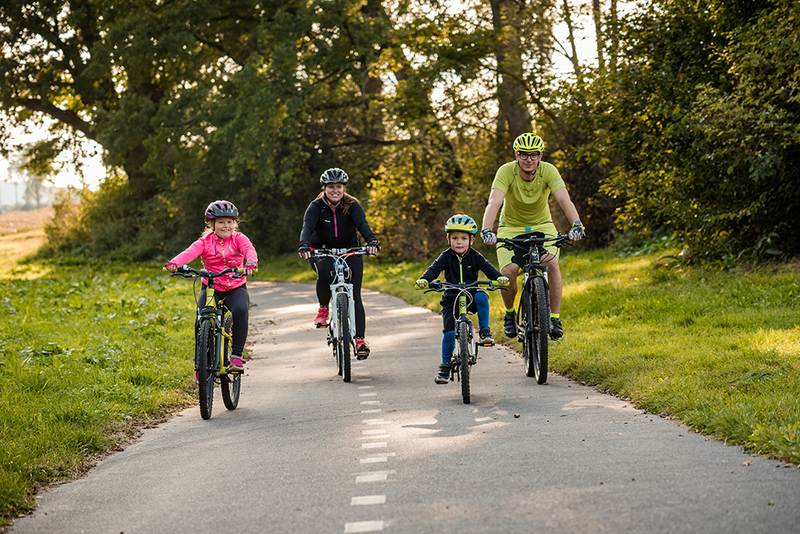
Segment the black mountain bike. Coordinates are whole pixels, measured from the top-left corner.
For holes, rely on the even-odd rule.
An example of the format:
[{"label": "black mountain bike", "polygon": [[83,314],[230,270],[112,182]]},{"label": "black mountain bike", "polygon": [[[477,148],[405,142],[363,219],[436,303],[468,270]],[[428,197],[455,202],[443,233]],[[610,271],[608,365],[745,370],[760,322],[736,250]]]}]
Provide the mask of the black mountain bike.
[{"label": "black mountain bike", "polygon": [[480,287],[492,291],[504,287],[491,280],[473,282],[465,284],[435,280],[430,282],[429,287],[425,292],[444,292],[448,290],[453,290],[458,292],[453,308],[453,314],[455,321],[456,344],[450,362],[450,380],[454,382],[457,378],[461,384],[463,404],[469,404],[471,400],[470,381],[470,369],[477,361],[478,345],[474,338],[472,322],[466,313],[473,298],[468,290]]},{"label": "black mountain bike", "polygon": [[227,371],[231,354],[233,318],[231,312],[221,300],[218,306],[213,298],[214,288],[214,279],[232,272],[234,277],[239,277],[244,273],[244,269],[227,268],[217,274],[202,270],[197,270],[184,265],[175,272],[173,276],[208,280],[208,285],[202,285],[198,293],[195,283],[195,299],[197,306],[197,313],[195,325],[195,368],[198,385],[198,393],[201,417],[208,420],[211,416],[213,407],[214,387],[215,383],[219,383],[224,404],[228,410],[233,410],[238,406],[241,390],[241,381],[242,373]]},{"label": "black mountain bike", "polygon": [[569,242],[568,236],[545,237],[543,233],[536,232],[530,235],[514,238],[498,238],[497,242],[502,246],[511,250],[521,250],[526,261],[522,267],[523,275],[521,294],[516,310],[517,335],[523,346],[523,360],[526,376],[535,378],[538,384],[546,384],[548,371],[548,340],[550,329],[550,308],[547,275],[547,267],[540,261],[548,254],[544,248],[544,243],[551,243],[560,248]]}]

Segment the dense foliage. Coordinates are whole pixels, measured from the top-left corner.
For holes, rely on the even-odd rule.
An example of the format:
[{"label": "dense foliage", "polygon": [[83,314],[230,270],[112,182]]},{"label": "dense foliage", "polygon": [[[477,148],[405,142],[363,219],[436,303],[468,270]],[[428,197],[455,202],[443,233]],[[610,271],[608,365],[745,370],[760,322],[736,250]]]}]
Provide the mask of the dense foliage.
[{"label": "dense foliage", "polygon": [[[98,193],[83,192],[80,208],[65,202],[50,233],[52,247],[141,258],[176,251],[201,231],[199,214],[209,201],[223,196],[239,204],[243,227],[265,254],[294,248],[304,208],[318,191],[317,176],[327,166],[343,166],[353,178],[350,191],[363,201],[389,255],[423,257],[440,238],[442,220],[456,210],[480,218],[495,168],[511,158],[509,140],[530,128],[545,136],[548,160],[559,166],[588,230],[591,244],[605,244],[623,232],[667,236],[686,245],[689,257],[703,259],[800,253],[800,234],[794,228],[800,196],[796,184],[800,120],[796,68],[800,55],[799,7],[789,0],[734,1],[664,0],[629,5],[624,17],[615,0],[592,2],[599,60],[593,68],[578,58],[573,31],[582,2],[535,2],[507,0],[467,0],[458,5],[438,0],[327,0],[322,2],[231,0],[134,0],[73,3],[11,0],[0,5],[0,103],[6,115],[0,138],[11,140],[9,126],[45,116],[51,120],[52,137],[25,150],[31,161],[42,162],[86,137],[101,144],[111,175]],[[556,75],[553,55],[561,53],[574,66],[570,75]],[[552,29],[559,22],[570,28],[567,43],[555,42]]]}]

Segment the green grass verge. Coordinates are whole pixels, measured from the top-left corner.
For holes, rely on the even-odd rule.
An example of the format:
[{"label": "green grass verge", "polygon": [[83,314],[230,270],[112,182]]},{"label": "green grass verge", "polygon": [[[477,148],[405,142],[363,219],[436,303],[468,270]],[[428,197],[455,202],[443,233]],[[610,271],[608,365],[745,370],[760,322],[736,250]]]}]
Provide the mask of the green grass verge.
[{"label": "green grass verge", "polygon": [[[657,256],[619,257],[606,250],[566,255],[561,263],[566,285],[562,313],[567,336],[551,350],[551,369],[632,401],[637,406],[649,412],[675,417],[693,429],[768,456],[800,464],[800,267],[797,263],[751,271],[721,271],[661,265]],[[438,295],[416,292],[411,285],[427,266],[427,262],[380,263],[369,259],[365,261],[365,286],[401,297],[410,303],[438,310]],[[280,258],[266,264],[269,279],[311,281],[314,274],[297,258]],[[492,295],[492,325],[497,339],[502,338],[502,303],[498,295]]]},{"label": "green grass verge", "polygon": [[16,268],[0,280],[0,311],[4,316],[0,328],[0,525],[34,508],[33,492],[40,486],[79,475],[93,458],[119,446],[136,434],[140,425],[155,421],[194,398],[192,324],[194,312],[190,284],[182,279],[171,279],[155,265],[109,264],[77,265],[31,264]]}]

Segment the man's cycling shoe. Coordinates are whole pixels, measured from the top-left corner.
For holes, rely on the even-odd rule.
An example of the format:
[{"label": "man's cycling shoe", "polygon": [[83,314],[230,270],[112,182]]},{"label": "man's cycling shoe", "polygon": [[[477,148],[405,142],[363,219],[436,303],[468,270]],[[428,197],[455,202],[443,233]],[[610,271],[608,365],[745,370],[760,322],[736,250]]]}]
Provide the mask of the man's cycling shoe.
[{"label": "man's cycling shoe", "polygon": [[227,367],[228,372],[235,373],[242,373],[244,370],[244,363],[241,357],[237,356],[231,356],[229,363]]},{"label": "man's cycling shoe", "polygon": [[366,341],[362,338],[355,338],[355,351],[357,360],[362,360],[367,359],[370,353],[370,348]]},{"label": "man's cycling shoe", "polygon": [[557,340],[562,338],[564,334],[563,326],[560,318],[552,317],[550,319],[550,338],[553,340]]},{"label": "man's cycling shoe", "polygon": [[320,307],[316,316],[314,320],[314,325],[318,328],[323,328],[328,326],[329,311],[329,307]]},{"label": "man's cycling shoe", "polygon": [[492,336],[491,332],[489,328],[480,329],[479,334],[479,338],[477,342],[478,346],[490,347],[495,345],[495,342]]},{"label": "man's cycling shoe", "polygon": [[438,372],[434,379],[436,384],[446,384],[449,382],[450,374],[450,365],[440,364]]},{"label": "man's cycling shoe", "polygon": [[515,316],[514,312],[506,312],[504,318],[504,333],[506,337],[512,338],[516,337],[517,333],[517,329]]}]

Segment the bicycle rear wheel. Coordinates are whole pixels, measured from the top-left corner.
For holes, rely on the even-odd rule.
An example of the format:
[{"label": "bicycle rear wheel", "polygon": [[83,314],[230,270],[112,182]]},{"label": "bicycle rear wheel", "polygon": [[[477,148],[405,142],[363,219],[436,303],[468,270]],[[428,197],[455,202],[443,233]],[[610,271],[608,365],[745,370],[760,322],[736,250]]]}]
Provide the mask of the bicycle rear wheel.
[{"label": "bicycle rear wheel", "polygon": [[200,325],[197,336],[196,345],[196,354],[195,358],[198,382],[198,394],[201,417],[208,420],[211,417],[213,406],[214,378],[215,370],[215,357],[214,334],[211,321],[207,320],[203,320]]},{"label": "bicycle rear wheel", "polygon": [[550,322],[549,299],[548,293],[544,278],[537,276],[532,279],[533,297],[532,302],[534,310],[532,315],[533,319],[533,328],[531,344],[534,376],[539,384],[543,384],[547,382],[548,368],[548,342]]},{"label": "bicycle rear wheel", "polygon": [[461,322],[458,327],[457,337],[458,335],[459,359],[459,367],[463,404],[469,404],[471,400],[470,382],[469,345],[470,341],[469,336],[469,331],[470,325],[466,322]]},{"label": "bicycle rear wheel", "polygon": [[351,382],[351,341],[349,319],[349,299],[347,293],[341,293],[337,295],[337,315],[340,332],[339,333],[337,346],[339,358],[339,367],[344,382]]},{"label": "bicycle rear wheel", "polygon": [[[221,379],[221,391],[222,397],[225,407],[229,410],[234,410],[238,406],[241,390],[241,373],[226,373]],[[231,354],[232,344],[231,338],[227,337],[223,337],[223,356],[225,364],[227,365]],[[223,327],[225,331],[230,334],[232,330],[233,322],[232,315],[228,314],[224,320]]]}]

